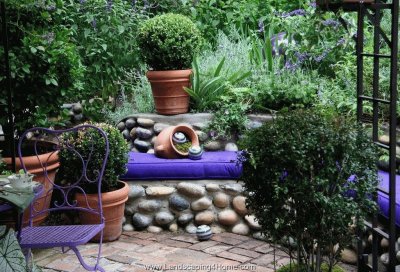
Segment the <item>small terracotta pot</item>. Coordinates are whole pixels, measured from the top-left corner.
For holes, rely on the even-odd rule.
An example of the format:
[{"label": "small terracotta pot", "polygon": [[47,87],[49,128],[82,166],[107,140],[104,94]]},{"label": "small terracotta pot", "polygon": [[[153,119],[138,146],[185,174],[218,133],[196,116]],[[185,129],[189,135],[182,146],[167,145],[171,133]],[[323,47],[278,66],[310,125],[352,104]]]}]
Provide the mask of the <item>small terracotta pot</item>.
[{"label": "small terracotta pot", "polygon": [[198,137],[194,130],[187,126],[182,125],[178,126],[174,126],[168,127],[161,131],[157,137],[154,145],[155,155],[159,157],[171,159],[186,157],[188,156],[188,152],[184,153],[176,149],[172,139],[175,132],[181,132],[185,134],[189,138],[193,145],[199,145]]},{"label": "small terracotta pot", "polygon": [[178,114],[187,113],[189,109],[189,95],[184,91],[183,87],[190,87],[190,76],[193,70],[168,70],[166,71],[148,71],[146,75],[151,85],[156,111],[160,114],[169,115],[173,115]]},{"label": "small terracotta pot", "polygon": [[[39,156],[29,156],[23,157],[23,161],[28,172],[35,175],[33,180],[42,184],[43,184],[44,190],[34,202],[35,207],[33,209],[38,210],[49,209],[52,195],[53,184],[55,177],[57,171],[60,165],[58,151],[40,154]],[[34,218],[33,223],[36,226],[45,221],[48,213],[44,213]],[[26,225],[28,224],[30,213],[30,206],[24,212],[23,220],[23,224]],[[16,168],[18,172],[22,167],[18,157],[16,160]],[[11,168],[11,158],[3,158],[7,165]],[[43,166],[47,165],[47,177],[45,176],[42,164]]]},{"label": "small terracotta pot", "polygon": [[[121,188],[111,192],[101,193],[102,199],[103,215],[105,219],[105,227],[103,231],[103,241],[113,241],[118,239],[122,233],[122,225],[124,214],[125,204],[128,198],[129,187],[127,183],[120,181]],[[100,220],[99,216],[90,213],[84,212],[80,212],[79,216],[81,224],[98,224]],[[89,206],[93,208],[97,207],[97,194],[87,194],[87,198]],[[78,206],[87,207],[85,198],[83,194],[78,193],[74,196],[78,203]],[[100,234],[98,234],[90,241],[98,242],[100,238]]]}]

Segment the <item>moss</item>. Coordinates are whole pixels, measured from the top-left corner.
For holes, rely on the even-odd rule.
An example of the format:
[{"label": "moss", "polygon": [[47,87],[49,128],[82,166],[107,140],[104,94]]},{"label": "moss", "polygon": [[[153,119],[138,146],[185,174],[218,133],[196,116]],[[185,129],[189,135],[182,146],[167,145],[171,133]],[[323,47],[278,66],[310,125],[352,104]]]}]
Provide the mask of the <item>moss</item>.
[{"label": "moss", "polygon": [[190,141],[183,143],[174,144],[176,149],[181,152],[183,153],[187,153],[188,152],[190,147],[192,146],[192,142]]},{"label": "moss", "polygon": [[[284,266],[283,266],[276,271],[279,272],[307,272],[307,270],[305,266],[300,266],[298,271],[298,265],[296,264],[289,264]],[[332,270],[332,272],[345,272],[345,270],[339,266],[337,265],[335,265]],[[321,266],[321,272],[329,272],[329,268],[328,264],[324,263]]]}]

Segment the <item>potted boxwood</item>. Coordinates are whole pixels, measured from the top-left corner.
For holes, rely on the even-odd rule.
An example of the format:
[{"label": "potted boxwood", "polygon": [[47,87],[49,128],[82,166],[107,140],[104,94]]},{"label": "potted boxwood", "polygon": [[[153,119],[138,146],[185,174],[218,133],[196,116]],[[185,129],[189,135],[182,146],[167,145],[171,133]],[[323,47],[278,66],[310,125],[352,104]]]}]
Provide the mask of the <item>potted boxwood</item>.
[{"label": "potted boxwood", "polygon": [[[125,173],[128,159],[128,144],[123,137],[119,130],[110,125],[103,123],[95,123],[94,125],[102,129],[107,135],[109,143],[109,155],[101,186],[102,192],[102,201],[105,224],[103,241],[112,241],[118,239],[122,232],[122,222],[124,215],[125,203],[128,199],[129,186],[124,182],[118,180],[119,176]],[[101,163],[104,156],[104,139],[96,132],[88,131],[84,133],[66,135],[69,141],[80,154],[89,154],[90,150],[94,151],[91,155],[91,164],[88,165],[87,174],[88,178],[92,179],[97,176],[96,170]],[[81,174],[82,164],[81,159],[72,152],[65,150],[60,150],[60,160],[61,164],[60,171],[61,176],[65,182],[72,182],[78,180]],[[95,184],[86,183],[83,187],[88,199],[90,206],[95,207],[97,199],[97,188]],[[99,217],[86,213],[80,213],[80,220],[82,224],[89,224],[98,223]],[[86,206],[86,200],[82,193],[76,193],[75,198],[80,206]],[[98,241],[99,236],[96,236],[92,241]]]},{"label": "potted boxwood", "polygon": [[189,112],[189,95],[184,91],[183,87],[189,87],[190,83],[190,76],[192,72],[190,69],[193,58],[199,51],[202,39],[201,34],[197,27],[190,19],[182,15],[170,13],[156,16],[143,22],[138,31],[138,36],[137,40],[143,56],[151,70],[147,72],[147,77],[151,85],[157,113],[169,115]]},{"label": "potted boxwood", "polygon": [[330,112],[317,110],[298,110],[279,115],[274,121],[265,123],[261,128],[249,131],[240,147],[248,151],[248,159],[245,164],[242,179],[249,194],[247,204],[257,217],[262,228],[262,232],[273,240],[279,242],[285,237],[291,241],[292,248],[291,255],[305,271],[320,271],[323,261],[328,264],[328,271],[332,271],[334,265],[344,247],[350,245],[354,236],[349,226],[360,223],[362,219],[375,209],[376,204],[371,197],[376,190],[378,182],[376,165],[377,149],[361,126],[352,121]]}]

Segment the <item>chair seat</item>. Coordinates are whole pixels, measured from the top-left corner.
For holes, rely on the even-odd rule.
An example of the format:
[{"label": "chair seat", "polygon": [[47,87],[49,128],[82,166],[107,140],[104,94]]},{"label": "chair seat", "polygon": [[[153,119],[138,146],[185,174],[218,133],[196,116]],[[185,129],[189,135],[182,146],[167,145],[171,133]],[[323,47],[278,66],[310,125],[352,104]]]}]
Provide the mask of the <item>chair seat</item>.
[{"label": "chair seat", "polygon": [[22,229],[21,234],[21,239],[20,244],[22,248],[40,248],[63,247],[76,246],[81,245],[86,243],[102,230],[104,228],[104,224],[98,224],[96,225],[74,225],[52,226],[27,227]]}]

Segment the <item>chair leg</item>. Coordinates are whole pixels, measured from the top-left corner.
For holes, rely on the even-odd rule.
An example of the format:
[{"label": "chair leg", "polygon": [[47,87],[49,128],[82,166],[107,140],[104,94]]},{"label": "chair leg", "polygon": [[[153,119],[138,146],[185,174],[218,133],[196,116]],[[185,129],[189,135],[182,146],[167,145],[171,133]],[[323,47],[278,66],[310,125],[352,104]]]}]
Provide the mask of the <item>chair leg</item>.
[{"label": "chair leg", "polygon": [[79,260],[81,264],[86,270],[91,271],[96,271],[105,272],[105,270],[98,264],[99,262],[99,255],[98,257],[95,266],[91,266],[86,263],[83,259],[77,247],[70,247],[75,253]]}]

